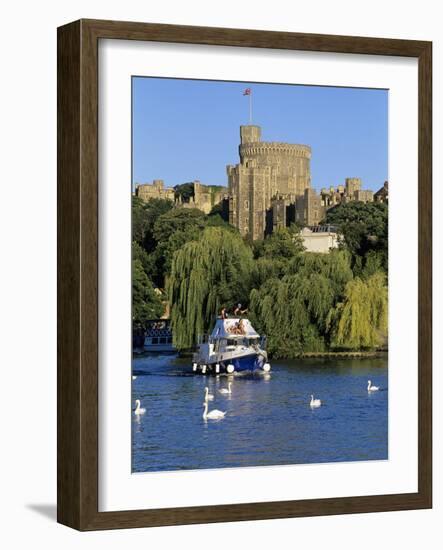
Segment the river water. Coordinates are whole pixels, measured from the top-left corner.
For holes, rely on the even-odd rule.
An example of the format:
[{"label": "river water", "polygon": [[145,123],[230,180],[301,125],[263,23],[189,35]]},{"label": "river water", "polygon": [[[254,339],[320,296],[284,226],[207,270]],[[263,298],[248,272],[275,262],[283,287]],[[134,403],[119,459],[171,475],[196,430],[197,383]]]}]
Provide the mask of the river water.
[{"label": "river water", "polygon": [[[139,416],[132,414],[132,467],[134,472],[179,470],[367,460],[382,460],[388,458],[388,378],[387,357],[359,359],[309,359],[273,361],[270,375],[224,376],[215,377],[192,374],[190,360],[168,355],[145,355],[133,359],[133,374],[137,376],[132,383],[133,409],[136,398],[147,411]],[[216,408],[227,412],[224,419],[216,421],[202,419],[205,385],[215,397],[209,404],[209,410]],[[309,404],[311,394],[322,401],[321,408],[311,409]],[[228,380],[232,380],[232,394],[226,397],[217,391],[227,386]],[[381,388],[378,392],[367,393],[367,379]]]}]

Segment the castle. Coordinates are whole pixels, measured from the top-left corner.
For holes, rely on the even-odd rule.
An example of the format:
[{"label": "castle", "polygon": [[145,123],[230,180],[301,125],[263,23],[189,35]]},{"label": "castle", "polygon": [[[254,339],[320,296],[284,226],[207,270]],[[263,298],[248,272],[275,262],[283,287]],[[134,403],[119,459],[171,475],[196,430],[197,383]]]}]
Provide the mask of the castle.
[{"label": "castle", "polygon": [[164,188],[164,181],[160,179],[155,179],[152,184],[136,184],[135,189],[135,195],[141,199],[145,202],[155,198],[160,199],[165,199],[175,201],[175,192],[173,188]]},{"label": "castle", "polygon": [[153,183],[136,184],[134,194],[146,202],[153,198],[167,199],[173,201],[176,207],[195,208],[202,210],[205,214],[209,214],[214,206],[221,203],[225,197],[225,192],[226,188],[220,186],[202,185],[199,180],[192,181],[193,191],[192,195],[187,199],[183,199],[183,197],[177,194],[174,188],[164,187],[164,180],[153,180]]},{"label": "castle", "polygon": [[224,204],[229,206],[229,222],[239,230],[241,234],[255,240],[261,239],[281,227],[285,227],[295,222],[305,226],[318,226],[325,217],[327,210],[339,204],[352,201],[371,202],[388,202],[388,181],[376,194],[371,190],[362,189],[362,182],[360,178],[345,178],[345,184],[336,187],[322,188],[319,194],[311,186],[311,173],[310,169],[311,149],[309,145],[261,141],[261,127],[256,125],[240,126],[239,164],[227,166],[228,187],[204,185],[197,180],[191,183],[193,189],[192,194],[185,199],[172,188],[165,187],[163,180],[154,180],[152,184],[136,184],[135,194],[146,202],[153,198],[170,199],[177,207],[198,208],[208,215],[216,205]]},{"label": "castle", "polygon": [[370,190],[362,190],[361,178],[346,178],[345,184],[336,188],[322,189],[319,195],[311,186],[311,174],[310,169],[311,149],[308,145],[261,141],[261,127],[254,125],[240,126],[239,164],[227,166],[229,197],[229,220],[244,236],[248,235],[253,240],[262,239],[266,235],[278,228],[288,226],[293,222],[316,227],[325,216],[327,210],[340,203],[352,201],[372,202],[375,194]]}]

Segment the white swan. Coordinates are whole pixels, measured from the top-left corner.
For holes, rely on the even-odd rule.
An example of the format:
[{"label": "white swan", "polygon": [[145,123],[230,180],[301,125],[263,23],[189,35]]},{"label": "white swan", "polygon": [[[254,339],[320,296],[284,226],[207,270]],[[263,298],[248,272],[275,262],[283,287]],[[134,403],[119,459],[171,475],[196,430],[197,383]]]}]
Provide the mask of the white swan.
[{"label": "white swan", "polygon": [[205,401],[212,401],[214,399],[214,395],[209,393],[209,388],[207,387],[205,387]]},{"label": "white swan", "polygon": [[139,399],[138,399],[135,401],[136,405],[136,409],[134,410],[134,414],[136,415],[140,415],[145,413],[147,409],[140,407],[140,403],[141,404]]},{"label": "white swan", "polygon": [[371,380],[368,380],[368,385],[367,390],[368,392],[377,391],[379,390],[379,387],[377,386],[372,385]]},{"label": "white swan", "polygon": [[219,410],[215,409],[208,412],[208,401],[205,401],[203,405],[204,405],[203,419],[211,419],[215,420],[224,418],[227,412],[223,412]]},{"label": "white swan", "polygon": [[229,381],[228,386],[227,390],[226,388],[219,389],[219,393],[226,395],[230,395],[232,392],[231,388],[232,384],[232,382],[230,382]]},{"label": "white swan", "polygon": [[310,404],[311,408],[316,408],[321,406],[321,404],[322,404],[320,399],[314,399],[314,397],[315,396],[311,395],[311,399]]},{"label": "white swan", "polygon": [[136,380],[137,376],[135,375],[133,375],[132,378],[132,380]]}]

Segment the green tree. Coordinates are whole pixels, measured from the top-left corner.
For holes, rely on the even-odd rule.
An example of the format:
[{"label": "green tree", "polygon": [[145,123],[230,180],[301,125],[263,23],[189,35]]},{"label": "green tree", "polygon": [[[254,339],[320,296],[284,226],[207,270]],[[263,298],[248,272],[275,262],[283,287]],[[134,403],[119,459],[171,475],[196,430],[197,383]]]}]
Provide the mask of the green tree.
[{"label": "green tree", "polygon": [[[209,221],[213,217],[219,217],[225,222],[229,225],[229,202],[226,198],[221,201],[213,205],[209,214],[208,215]],[[229,226],[232,227],[234,226]]]},{"label": "green tree", "polygon": [[191,198],[193,198],[195,193],[194,192],[194,183],[192,182],[188,182],[181,184],[177,185],[174,187],[175,195],[176,198],[180,198],[184,203],[189,203]]},{"label": "green tree", "polygon": [[146,225],[147,221],[145,213],[145,204],[138,196],[132,196],[132,236],[133,240],[140,244],[143,243],[144,238],[146,229]]},{"label": "green tree", "polygon": [[171,200],[154,198],[145,203],[138,197],[133,197],[132,208],[133,239],[141,245],[149,253],[155,249],[157,242],[153,234],[155,223],[160,216],[172,210],[174,205]]},{"label": "green tree", "polygon": [[147,320],[160,317],[163,313],[164,309],[161,299],[155,290],[153,285],[147,276],[140,260],[137,259],[132,261],[132,314],[134,327],[140,326],[145,327]]},{"label": "green tree", "polygon": [[347,203],[343,203],[327,211],[324,223],[336,225],[344,237],[345,244],[355,258],[357,256],[364,257],[371,249],[379,252],[383,267],[387,272],[388,266],[388,205],[384,203],[365,203],[357,201]]},{"label": "green tree", "polygon": [[335,250],[328,254],[306,253],[298,254],[288,261],[274,260],[259,258],[255,263],[253,273],[254,288],[251,292],[250,303],[251,318],[258,329],[268,336],[268,350],[275,357],[295,357],[306,351],[322,351],[329,346],[329,336],[327,331],[329,314],[340,299],[347,283],[352,279],[353,275],[350,265],[350,255],[347,251]]},{"label": "green tree", "polygon": [[153,232],[154,237],[157,242],[164,242],[168,240],[172,234],[178,231],[187,231],[193,228],[200,230],[204,228],[206,221],[206,217],[204,213],[198,209],[194,208],[175,208],[158,217],[154,223]]},{"label": "green tree", "polygon": [[278,229],[264,239],[254,242],[254,253],[256,257],[262,257],[270,259],[290,259],[300,254],[304,249],[302,238],[300,236],[298,228],[291,226],[291,228],[282,227]]},{"label": "green tree", "polygon": [[274,278],[280,279],[285,275],[287,267],[287,260],[278,258],[271,259],[266,257],[260,257],[254,261],[251,277],[252,277],[252,288],[258,288],[267,281]]},{"label": "green tree", "polygon": [[327,321],[327,327],[331,334],[332,346],[356,349],[375,348],[381,344],[387,336],[388,322],[388,291],[386,283],[386,275],[380,271],[375,273],[365,281],[358,277],[348,282],[346,286],[343,301],[337,304],[335,308],[330,311]]},{"label": "green tree", "polygon": [[152,279],[155,275],[156,271],[155,260],[154,256],[152,254],[148,254],[142,246],[138,242],[134,241],[132,243],[132,260],[139,260],[147,276]]},{"label": "green tree", "polygon": [[201,229],[197,226],[191,225],[183,230],[177,230],[170,235],[167,240],[161,240],[158,244],[156,249],[152,256],[155,263],[156,275],[157,273],[156,280],[160,286],[164,287],[166,278],[171,270],[173,254],[189,241],[196,240],[200,237]]},{"label": "green tree", "polygon": [[313,275],[318,279],[314,285],[310,287],[309,281],[300,275],[289,275],[281,279],[270,279],[258,289],[252,289],[250,297],[250,317],[256,329],[263,334],[267,334],[267,344],[269,353],[274,357],[293,358],[298,356],[304,351],[322,351],[325,347],[325,342],[315,320],[324,316],[324,309],[329,308],[331,291],[326,280],[320,281],[320,275]]},{"label": "green tree", "polygon": [[353,273],[351,267],[351,255],[345,250],[340,250],[334,249],[330,253],[325,254],[310,252],[306,252],[293,258],[287,266],[286,272],[289,274],[299,274],[308,278],[311,274],[316,273],[322,275],[330,281],[334,290],[334,294],[338,295],[342,294],[346,283],[353,278]]},{"label": "green tree", "polygon": [[171,274],[168,280],[168,292],[169,300],[172,305],[171,315],[174,344],[178,349],[191,348],[196,342],[198,336],[210,329],[216,315],[223,305],[232,304],[238,301],[246,304],[250,288],[250,278],[252,267],[252,251],[244,242],[238,233],[219,227],[208,227],[203,232],[198,241],[190,241],[173,254]]}]

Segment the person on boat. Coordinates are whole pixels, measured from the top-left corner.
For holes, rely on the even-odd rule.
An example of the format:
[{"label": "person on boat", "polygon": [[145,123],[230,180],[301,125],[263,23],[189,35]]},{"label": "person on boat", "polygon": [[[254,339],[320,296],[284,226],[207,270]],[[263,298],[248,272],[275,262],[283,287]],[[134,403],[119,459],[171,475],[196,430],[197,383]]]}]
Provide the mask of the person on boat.
[{"label": "person on boat", "polygon": [[227,319],[228,315],[227,311],[225,307],[222,307],[220,315],[221,320],[222,319]]},{"label": "person on boat", "polygon": [[243,335],[247,334],[246,333],[245,327],[244,324],[244,320],[242,319],[241,318],[237,325],[238,333],[238,334]]},{"label": "person on boat", "polygon": [[238,303],[234,310],[234,316],[238,316],[247,313],[247,308],[246,308],[242,310],[242,304],[240,303]]}]

